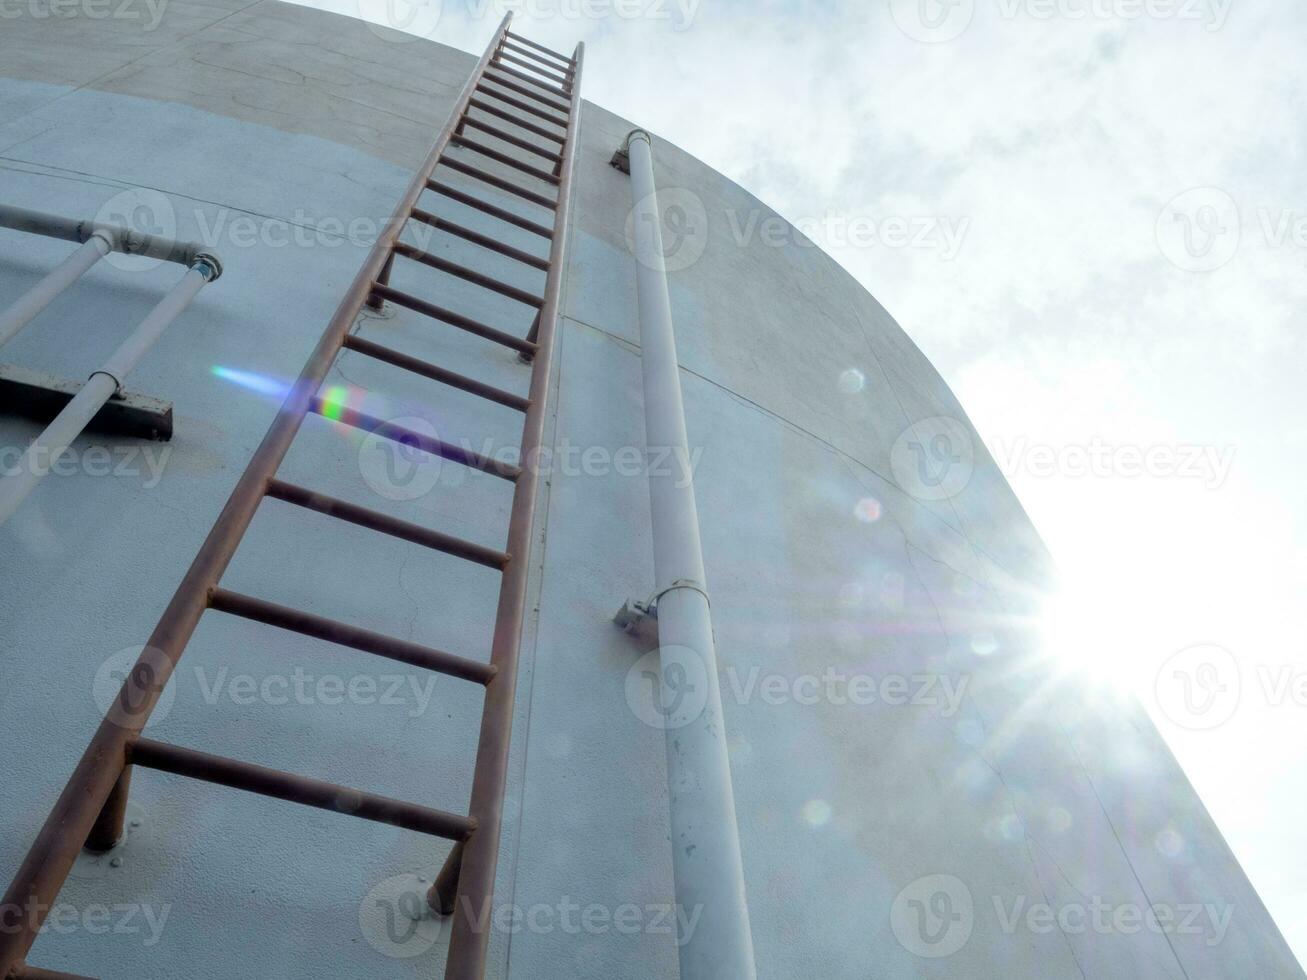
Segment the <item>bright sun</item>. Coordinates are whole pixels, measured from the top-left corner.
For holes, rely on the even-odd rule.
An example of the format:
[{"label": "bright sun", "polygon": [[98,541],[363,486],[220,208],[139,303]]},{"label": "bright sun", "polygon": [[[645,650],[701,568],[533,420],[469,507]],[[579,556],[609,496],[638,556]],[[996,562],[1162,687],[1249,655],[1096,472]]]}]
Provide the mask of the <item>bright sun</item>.
[{"label": "bright sun", "polygon": [[1135,689],[1142,664],[1138,647],[1139,623],[1130,606],[1122,597],[1110,595],[1113,590],[1082,581],[1064,586],[1059,592],[1045,599],[1039,625],[1043,649],[1049,660],[1124,691]]}]

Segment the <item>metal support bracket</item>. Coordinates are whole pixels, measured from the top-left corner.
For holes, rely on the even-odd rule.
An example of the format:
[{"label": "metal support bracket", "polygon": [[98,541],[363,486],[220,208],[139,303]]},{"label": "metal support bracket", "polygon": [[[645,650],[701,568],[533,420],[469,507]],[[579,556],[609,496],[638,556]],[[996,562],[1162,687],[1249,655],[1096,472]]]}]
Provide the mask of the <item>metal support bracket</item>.
[{"label": "metal support bracket", "polygon": [[[0,364],[0,414],[21,416],[44,424],[52,421],[81,389],[83,383],[64,379],[9,364]],[[120,390],[97,413],[87,428],[98,433],[168,441],[173,433],[173,408],[171,402]]]},{"label": "metal support bracket", "polygon": [[613,622],[626,633],[643,645],[658,646],[657,600],[644,601],[628,599],[613,617]]}]

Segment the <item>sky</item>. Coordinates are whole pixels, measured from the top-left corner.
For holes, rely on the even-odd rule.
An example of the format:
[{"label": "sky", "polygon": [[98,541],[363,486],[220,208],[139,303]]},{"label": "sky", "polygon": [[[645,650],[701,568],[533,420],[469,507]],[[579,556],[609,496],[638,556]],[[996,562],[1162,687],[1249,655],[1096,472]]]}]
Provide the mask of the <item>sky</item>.
[{"label": "sky", "polygon": [[310,5],[375,20],[411,19],[414,31],[477,54],[508,9],[516,32],[566,52],[586,40],[585,95],[692,153],[746,188],[808,234],[879,299],[943,374],[1030,514],[1068,582],[1058,619],[1086,662],[1138,696],[1156,722],[1301,961],[1307,962],[1307,781],[1300,776],[1307,761],[1307,521],[1300,506],[1307,435],[1303,371],[1307,332],[1307,189],[1302,178],[1307,117],[1307,6],[1285,0],[860,0],[822,3],[712,0],[431,0],[309,0]]}]

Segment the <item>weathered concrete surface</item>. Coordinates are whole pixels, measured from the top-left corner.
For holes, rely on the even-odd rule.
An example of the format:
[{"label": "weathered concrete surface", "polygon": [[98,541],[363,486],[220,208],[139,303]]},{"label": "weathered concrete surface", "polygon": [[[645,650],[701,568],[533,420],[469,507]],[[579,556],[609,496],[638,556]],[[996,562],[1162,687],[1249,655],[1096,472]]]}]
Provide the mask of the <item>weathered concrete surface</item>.
[{"label": "weathered concrete surface", "polygon": [[[942,380],[880,306],[816,248],[737,243],[731,224],[771,212],[676,147],[658,145],[659,186],[707,218],[671,278],[691,443],[702,450],[697,483],[760,976],[767,977],[1301,977],[1303,973],[1144,713],[1065,673],[1031,627],[1051,566],[1037,536]],[[294,376],[363,257],[369,220],[383,219],[426,150],[473,58],[429,43],[387,44],[360,23],[275,3],[170,3],[154,32],[83,19],[6,21],[0,46],[0,162],[4,200],[69,214],[91,214],[128,187],[160,191],[181,237],[207,239],[228,270],[139,366],[129,386],[175,403],[177,433],[161,473],[52,476],[1,534],[3,648],[0,725],[13,746],[0,778],[0,876],[11,874],[98,720],[94,678],[114,651],[143,642],[277,407],[276,384]],[[532,620],[526,637],[497,900],[527,917],[495,926],[493,977],[674,978],[676,950],[661,916],[671,896],[662,731],[640,720],[640,651],[608,621],[625,597],[648,595],[652,576],[645,481],[618,454],[643,445],[632,260],[624,239],[630,185],[606,161],[631,125],[592,105],[586,107],[549,442],[576,448],[542,486]],[[402,915],[409,875],[432,875],[447,849],[410,834],[146,772],[134,782],[135,828],[117,866],[83,860],[61,896],[74,911],[37,943],[34,963],[99,976],[438,976],[444,938],[431,922],[412,932]],[[211,613],[188,651],[156,737],[456,810],[466,807],[480,698],[472,687]],[[264,506],[224,582],[227,586],[468,655],[487,655],[494,575],[273,502]],[[507,486],[453,467],[407,470],[347,429],[312,418],[281,471],[286,478],[493,546],[504,541]],[[100,268],[0,355],[5,360],[77,378],[93,368],[180,273]],[[521,433],[517,415],[346,353],[332,381],[373,415],[423,418],[445,437],[510,447]],[[527,375],[512,355],[403,311],[359,326],[364,335],[521,392]],[[902,432],[937,415],[955,419],[975,457],[957,494],[937,499],[904,468]],[[1202,906],[1230,912],[1225,928],[1171,933],[1025,918],[1041,902],[1056,912]],[[396,284],[524,332],[522,309],[401,264]],[[67,253],[67,246],[0,232],[0,299],[24,289]],[[946,957],[963,923],[927,917],[913,949],[914,898],[931,914],[937,874],[972,896],[967,939]],[[932,704],[846,703],[820,686],[827,672],[868,678],[893,702],[896,678]],[[540,275],[438,237],[428,246],[533,289]],[[97,903],[135,905],[134,922],[101,936],[84,914]],[[292,685],[306,673],[355,684],[355,698]],[[0,447],[22,447],[33,426],[0,419]],[[456,220],[502,234],[475,212],[429,199]],[[245,386],[214,374],[214,367],[248,372]]]}]

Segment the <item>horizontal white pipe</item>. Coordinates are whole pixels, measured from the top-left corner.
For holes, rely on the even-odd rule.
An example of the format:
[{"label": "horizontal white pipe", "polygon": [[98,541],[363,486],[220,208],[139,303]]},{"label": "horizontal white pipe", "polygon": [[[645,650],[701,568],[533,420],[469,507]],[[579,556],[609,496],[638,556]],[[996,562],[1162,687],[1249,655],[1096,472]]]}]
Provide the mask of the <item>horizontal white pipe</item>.
[{"label": "horizontal white pipe", "polygon": [[100,369],[93,373],[77,394],[25,451],[15,470],[0,477],[0,525],[7,521],[50,469],[52,464],[72,443],[118,389],[121,382],[168,327],[189,305],[201,289],[217,275],[218,267],[202,259],[174,287]]},{"label": "horizontal white pipe", "polygon": [[85,243],[9,308],[0,313],[0,348],[4,345],[38,314],[79,279],[112,249],[112,242],[107,233],[96,232]]},{"label": "horizontal white pipe", "polygon": [[[681,980],[755,980],[756,974],[717,671],[717,662],[703,565],[682,398],[649,135],[637,130],[627,139],[635,214],[636,271],[647,448],[675,461],[671,467],[649,467],[649,476],[661,674],[667,680],[673,666],[695,686],[703,685],[703,699],[690,692],[692,710],[684,717],[674,717],[666,730],[666,742],[675,898],[685,922],[698,917],[695,929],[677,939]],[[682,687],[663,700],[664,705],[687,693]]]},{"label": "horizontal white pipe", "polygon": [[202,245],[155,236],[119,226],[69,218],[8,205],[0,204],[0,226],[21,232],[80,243],[87,242],[93,235],[104,234],[112,241],[114,250],[123,254],[144,256],[191,267],[206,253]]}]

